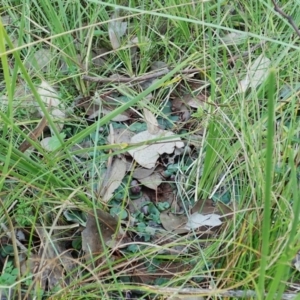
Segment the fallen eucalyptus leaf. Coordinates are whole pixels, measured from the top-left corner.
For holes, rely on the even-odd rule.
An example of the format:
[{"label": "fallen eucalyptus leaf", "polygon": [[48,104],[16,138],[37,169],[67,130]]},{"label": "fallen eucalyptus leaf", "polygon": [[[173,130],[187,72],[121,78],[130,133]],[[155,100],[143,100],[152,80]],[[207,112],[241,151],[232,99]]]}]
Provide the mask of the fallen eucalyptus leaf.
[{"label": "fallen eucalyptus leaf", "polygon": [[[88,214],[87,219],[86,228],[82,232],[82,250],[86,253],[87,261],[92,260],[94,256],[98,257],[104,250],[105,244],[112,240],[115,234],[119,235],[123,235],[123,232],[120,232],[121,228],[118,224],[118,218],[113,217],[108,213],[101,210],[96,210],[97,216],[94,215],[94,211],[92,211]],[[98,259],[94,262],[96,265],[102,262],[103,259],[105,259],[105,256]],[[116,232],[118,228],[119,228],[119,232]],[[96,220],[97,217],[98,223]]]},{"label": "fallen eucalyptus leaf", "polygon": [[109,37],[112,47],[114,50],[120,48],[121,42],[120,44],[120,39],[125,33],[127,29],[127,22],[123,22],[119,20],[118,21],[119,14],[119,10],[116,9],[115,13],[113,14],[111,18],[112,20],[108,25],[108,29]]},{"label": "fallen eucalyptus leaf", "polygon": [[247,73],[243,80],[240,81],[238,85],[238,91],[236,92],[241,93],[246,92],[247,89],[250,88],[254,89],[264,82],[268,75],[268,69],[271,64],[271,63],[270,59],[269,59],[262,54],[248,67]]},{"label": "fallen eucalyptus leaf", "polygon": [[132,177],[139,180],[145,178],[149,177],[153,172],[154,172],[155,168],[148,169],[139,167],[135,169],[133,173]]},{"label": "fallen eucalyptus leaf", "polygon": [[222,42],[227,45],[237,45],[242,44],[247,40],[249,36],[248,32],[240,31],[242,32],[235,32],[229,33],[223,37],[221,39]]},{"label": "fallen eucalyptus leaf", "polygon": [[157,172],[155,172],[147,177],[140,179],[139,178],[140,183],[149,188],[155,190],[157,190],[157,187],[162,183],[162,179],[161,175]]},{"label": "fallen eucalyptus leaf", "polygon": [[234,214],[234,210],[233,209],[230,205],[226,205],[221,201],[214,201],[210,199],[201,199],[196,202],[194,206],[191,210],[191,214],[198,213],[202,214],[203,215],[215,214],[219,215],[222,221],[230,219]]},{"label": "fallen eucalyptus leaf", "polygon": [[[174,151],[175,147],[180,148],[184,147],[184,143],[179,138],[174,136],[174,138],[167,140],[163,142],[156,142],[155,144],[149,145],[140,146],[128,151],[133,158],[142,166],[149,169],[153,168],[155,165],[157,160],[161,154],[166,153],[170,154]],[[160,138],[169,137],[174,135],[174,133],[169,131],[159,130],[156,134],[152,134],[148,131],[143,131],[137,134],[131,138],[131,143],[139,143],[150,140]]]},{"label": "fallen eucalyptus leaf", "polygon": [[222,224],[222,222],[220,219],[221,216],[216,214],[209,214],[205,215],[197,213],[194,213],[188,217],[188,220],[184,228],[188,229],[188,230],[192,229],[196,229],[202,226],[209,226],[213,227],[218,226]]},{"label": "fallen eucalyptus leaf", "polygon": [[187,218],[185,215],[175,215],[170,212],[167,212],[165,211],[160,213],[160,220],[164,228],[168,231],[180,234],[185,233],[186,233],[190,230],[187,228],[185,228],[185,224],[186,224],[188,219]]},{"label": "fallen eucalyptus leaf", "polygon": [[[42,82],[38,88],[37,91],[39,94],[46,107],[50,112],[50,114],[54,119],[55,122],[57,122],[57,128],[59,131],[62,130],[63,126],[64,126],[62,122],[65,118],[65,110],[59,99],[58,93],[57,92],[54,88],[50,86],[50,84],[45,81],[42,81]],[[41,116],[44,116],[44,114],[40,107],[38,107],[39,112]]]},{"label": "fallen eucalyptus leaf", "polygon": [[134,134],[133,132],[126,128],[117,128],[116,130],[115,128],[112,135],[111,132],[110,132],[107,138],[108,142],[111,144],[129,144]]},{"label": "fallen eucalyptus leaf", "polygon": [[159,128],[157,120],[153,113],[149,110],[145,108],[143,109],[144,115],[144,117],[146,121],[147,127],[148,132],[154,135],[159,132]]},{"label": "fallen eucalyptus leaf", "polygon": [[104,180],[100,182],[99,189],[101,198],[102,197],[103,202],[108,202],[111,198],[112,197],[114,192],[120,185],[126,173],[126,161],[125,163],[122,159],[116,158],[115,158],[110,168],[108,168],[104,177]]}]

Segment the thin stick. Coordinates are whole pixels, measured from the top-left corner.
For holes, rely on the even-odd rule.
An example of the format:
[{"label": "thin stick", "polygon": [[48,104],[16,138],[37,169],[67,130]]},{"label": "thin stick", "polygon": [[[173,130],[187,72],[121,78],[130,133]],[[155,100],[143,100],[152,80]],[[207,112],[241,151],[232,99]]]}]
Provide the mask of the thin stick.
[{"label": "thin stick", "polygon": [[295,23],[292,17],[284,12],[278,5],[275,0],[272,0],[272,2],[274,6],[274,10],[287,20],[290,25],[291,25],[298,36],[299,38],[300,36],[300,31],[296,24]]}]

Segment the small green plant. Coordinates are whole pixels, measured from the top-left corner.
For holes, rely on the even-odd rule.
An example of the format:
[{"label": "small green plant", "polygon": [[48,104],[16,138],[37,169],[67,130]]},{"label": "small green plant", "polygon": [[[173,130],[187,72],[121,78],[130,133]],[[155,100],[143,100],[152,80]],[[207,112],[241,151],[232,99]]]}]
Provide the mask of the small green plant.
[{"label": "small green plant", "polygon": [[14,267],[12,262],[10,261],[8,261],[0,276],[0,285],[9,286],[13,285],[16,281],[18,274],[18,270],[15,268]]},{"label": "small green plant", "polygon": [[27,226],[34,224],[35,220],[34,210],[32,206],[28,203],[28,199],[23,199],[21,198],[18,203],[17,208],[15,211],[15,215],[14,215],[16,223],[20,226],[22,227]]}]

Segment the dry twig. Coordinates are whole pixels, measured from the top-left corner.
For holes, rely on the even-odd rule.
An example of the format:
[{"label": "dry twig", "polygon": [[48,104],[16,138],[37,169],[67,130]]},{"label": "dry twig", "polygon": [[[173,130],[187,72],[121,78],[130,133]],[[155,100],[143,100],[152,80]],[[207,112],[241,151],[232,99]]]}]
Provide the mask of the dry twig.
[{"label": "dry twig", "polygon": [[290,25],[291,25],[298,36],[299,38],[300,36],[300,31],[296,24],[295,23],[292,17],[284,12],[278,5],[275,0],[272,0],[272,2],[274,6],[274,10],[287,20]]}]

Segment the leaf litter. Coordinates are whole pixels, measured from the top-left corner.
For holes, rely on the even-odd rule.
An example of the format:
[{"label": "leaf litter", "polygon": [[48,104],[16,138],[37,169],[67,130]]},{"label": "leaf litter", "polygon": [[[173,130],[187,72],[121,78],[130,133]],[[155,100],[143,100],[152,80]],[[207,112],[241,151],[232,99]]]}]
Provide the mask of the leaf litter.
[{"label": "leaf litter", "polygon": [[[181,118],[174,118],[170,128],[166,129],[161,127],[159,110],[152,112],[147,107],[148,100],[142,103],[142,108],[136,107],[138,115],[127,111],[111,120],[115,130],[99,129],[103,144],[96,144],[92,138],[78,143],[71,151],[75,151],[102,146],[112,146],[109,150],[110,162],[101,160],[107,153],[103,151],[97,152],[97,177],[90,172],[84,182],[96,182],[96,188],[85,187],[85,191],[100,208],[87,213],[86,222],[80,222],[82,233],[73,232],[82,243],[76,250],[83,252],[87,264],[92,268],[105,264],[108,253],[107,248],[112,249],[112,253],[126,260],[129,252],[145,250],[138,242],[147,243],[153,248],[158,247],[157,253],[174,252],[180,259],[194,252],[190,238],[195,240],[200,235],[192,236],[191,232],[205,234],[209,237],[216,236],[216,229],[220,228],[228,220],[227,215],[234,214],[232,210],[224,205],[220,201],[204,200],[193,201],[189,195],[178,196],[180,180],[185,174],[184,166],[174,167],[181,159],[188,167],[194,162],[197,155],[200,142],[194,144],[187,156],[184,150],[188,142],[178,137],[177,133],[181,133],[176,126],[181,121],[185,130],[195,129],[188,126],[188,121],[193,119],[193,115],[198,109],[205,108],[209,95],[209,88],[203,90],[204,83],[196,77],[199,87],[181,82],[169,95],[173,106],[167,118],[178,117],[181,113]],[[121,73],[108,74],[105,88],[97,86],[97,90],[92,92],[93,96],[83,97],[78,101],[74,101],[75,108],[81,109],[85,115],[81,118],[97,123],[97,119],[110,113],[120,104],[121,95],[116,87],[121,81],[127,83],[123,87],[127,92],[131,89],[144,90],[157,79],[153,78],[142,80],[141,75],[136,86],[130,85],[133,77],[125,74]],[[170,279],[187,272],[191,267],[188,263],[166,262],[147,262],[147,258],[132,262],[128,261],[132,268],[130,272],[134,281],[154,284],[156,280]],[[112,13],[108,28],[108,35],[112,50],[118,50],[123,43],[135,47],[134,58],[138,60],[141,50],[146,43],[151,48],[151,40],[145,37],[139,38],[131,35],[130,40],[126,42],[127,34],[130,23],[119,20],[119,10]],[[38,88],[41,98],[58,129],[66,139],[73,136],[65,136],[66,109],[57,92],[47,81],[42,81]],[[238,91],[243,92],[250,88],[255,88],[265,80],[264,73],[271,63],[266,57],[261,56],[249,65],[246,76],[239,84]],[[53,135],[40,138],[46,130],[46,124],[32,139],[39,140],[42,147],[48,151],[53,151],[62,145]],[[47,275],[51,277],[49,283],[51,287],[65,281],[63,263],[57,260],[51,268],[55,270],[52,276],[47,268]],[[162,70],[162,76],[171,70],[167,63],[158,61],[151,64],[151,71]],[[228,34],[223,37],[224,44],[237,44],[244,38]],[[76,155],[81,165],[87,166],[94,153],[83,155]],[[55,244],[57,253],[48,252],[47,257],[61,256],[67,249]],[[179,241],[186,237],[184,249],[177,250],[168,243],[170,239],[173,244]],[[112,208],[118,208],[128,213],[124,221]],[[122,146],[124,151],[135,144],[139,145],[119,154],[113,154]],[[45,60],[37,63],[40,70],[45,71]],[[138,121],[144,129],[130,130]],[[48,233],[44,232],[39,234],[41,242]],[[194,77],[194,73],[183,78],[187,81]],[[65,214],[66,222],[73,222],[69,215]],[[123,243],[131,244],[128,248],[123,249]],[[208,244],[199,238],[204,247]],[[38,108],[40,115],[44,117],[42,110]],[[141,122],[140,114],[145,118]],[[195,139],[201,139],[200,133]],[[47,289],[43,282],[43,290]],[[104,60],[99,65],[106,64]],[[197,133],[202,130],[197,127]],[[70,207],[68,213],[73,211]],[[48,57],[46,51],[44,56]]]},{"label": "leaf litter", "polygon": [[[211,237],[215,232],[205,227],[218,227],[216,220],[218,215],[213,213],[204,215],[205,220],[198,220],[202,213],[195,212],[188,214],[183,213],[179,215],[169,210],[173,202],[176,189],[172,188],[164,174],[165,167],[175,164],[176,156],[180,157],[184,154],[183,148],[185,144],[173,131],[161,129],[157,119],[152,112],[143,107],[143,113],[147,129],[135,134],[126,126],[110,130],[105,139],[108,145],[112,146],[111,151],[118,149],[118,145],[130,145],[144,142],[148,145],[141,146],[120,155],[115,155],[107,162],[105,170],[98,180],[96,191],[102,202],[113,208],[128,209],[129,214],[126,215],[127,225],[117,216],[113,216],[105,211],[97,209],[96,216],[94,211],[87,212],[87,221],[79,224],[84,227],[81,233],[81,247],[87,264],[91,267],[100,266],[106,263],[107,249],[126,249],[128,243],[134,245],[134,239],[144,240],[156,245],[168,245],[167,239],[176,240],[194,230]],[[165,278],[172,278],[182,272],[187,271],[190,267],[186,263],[170,262],[151,264],[151,268],[157,271],[149,271],[149,266],[143,261],[140,266],[136,266],[131,274],[132,281],[153,283],[157,280]],[[53,151],[59,146],[52,136],[41,140],[41,144],[47,151]],[[63,280],[62,274],[64,267],[58,264],[54,269],[53,277],[51,285],[55,285],[59,280]],[[162,252],[171,251],[177,251],[180,255],[189,251],[189,247],[180,247],[169,246]],[[122,202],[116,203],[117,195],[130,186],[130,193],[125,192],[120,198]],[[165,154],[168,162],[166,166],[160,161]],[[58,95],[51,89],[51,93],[46,97],[51,98]],[[86,141],[81,144],[87,143],[87,147],[93,147],[91,141]],[[88,159],[90,156],[77,156],[81,159]],[[60,103],[54,101],[55,107],[60,108]],[[52,103],[49,99],[44,99],[45,104]],[[73,220],[68,217],[69,223]],[[154,139],[160,139],[157,141],[150,141]],[[67,214],[72,213],[72,208]],[[159,140],[167,137],[167,140]],[[165,237],[162,241],[161,236]],[[101,109],[100,105],[97,109]]]}]

